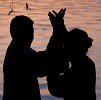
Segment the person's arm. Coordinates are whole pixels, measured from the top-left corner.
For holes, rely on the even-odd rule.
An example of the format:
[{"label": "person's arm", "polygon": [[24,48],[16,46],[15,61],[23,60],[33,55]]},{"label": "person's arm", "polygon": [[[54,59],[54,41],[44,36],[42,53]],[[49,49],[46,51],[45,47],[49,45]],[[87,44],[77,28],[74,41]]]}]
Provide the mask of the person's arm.
[{"label": "person's arm", "polygon": [[46,52],[48,53],[48,56],[50,60],[48,61],[51,63],[50,66],[50,70],[52,70],[52,67],[55,73],[55,69],[58,73],[58,70],[62,69],[60,70],[62,71],[64,60],[64,40],[65,34],[68,34],[67,30],[64,23],[64,18],[63,20],[66,9],[62,9],[58,12],[60,13],[56,13],[53,9],[53,13],[49,12],[48,16],[49,16],[50,21],[53,28],[53,33],[51,37],[47,46]]},{"label": "person's arm", "polygon": [[41,77],[39,78],[46,76],[48,72],[48,67],[49,63],[48,65],[48,59],[47,52],[45,51],[38,51],[40,52],[36,52],[35,61],[36,59],[36,64],[35,69],[36,67],[36,73],[37,77]]},{"label": "person's arm", "polygon": [[47,49],[46,50],[51,52],[51,50],[57,52],[54,50],[60,50],[60,52],[62,48],[63,50],[63,40],[64,42],[63,38],[65,33],[67,33],[67,30],[64,24],[64,18],[63,20],[66,9],[62,9],[58,12],[60,13],[56,13],[53,9],[53,13],[49,12],[48,16],[49,16],[50,21],[53,28],[53,33],[51,37],[47,46]]},{"label": "person's arm", "polygon": [[[45,51],[40,51],[35,53],[37,54],[33,55],[35,56],[36,63],[35,68],[36,71],[35,72],[38,77],[42,77],[47,76],[47,74],[52,72],[56,72],[56,69],[58,73],[58,69],[60,65],[62,68],[62,66],[64,58],[63,60],[64,56],[63,58],[63,40],[61,36],[62,36],[63,28],[62,30],[62,25],[63,23],[64,24],[63,18],[65,11],[66,10],[61,11],[61,9],[57,18],[56,17],[56,16],[51,13],[48,14],[50,18],[51,23],[53,28],[53,33],[50,39]],[[62,23],[61,25],[60,23],[61,23]]]},{"label": "person's arm", "polygon": [[63,93],[64,95],[64,90],[63,85],[64,87],[63,82],[63,75],[55,74],[51,75],[49,75],[47,76],[47,80],[48,90],[51,95],[61,98],[65,97],[64,96]]},{"label": "person's arm", "polygon": [[[50,39],[46,49],[45,51],[41,51],[36,53],[36,64],[37,62],[36,67],[37,65],[36,70],[37,73],[36,73],[38,77],[43,77],[50,73],[51,75],[51,72],[56,73],[54,72],[59,73],[57,72],[62,71],[63,67],[64,60],[64,56],[63,52],[64,54],[63,50],[64,52],[63,45],[63,34],[67,33],[66,27],[65,27],[63,18],[65,13],[65,9],[63,10],[62,8],[58,14],[58,16],[54,16],[51,12],[49,15],[50,19],[53,29],[53,34]],[[54,13],[56,12],[54,11],[53,11]]]},{"label": "person's arm", "polygon": [[53,28],[53,35],[51,37],[49,42],[47,46],[47,50],[46,50],[53,59],[51,59],[52,63],[50,66],[52,68],[49,68],[54,70],[52,71],[53,70],[49,70],[52,72],[48,73],[48,74],[46,78],[47,78],[47,82],[49,93],[54,96],[61,98],[63,98],[64,94],[63,96],[64,92],[63,94],[64,91],[63,82],[64,84],[63,79],[63,75],[58,74],[62,72],[63,72],[65,68],[64,66],[65,62],[63,61],[65,61],[64,52],[64,40],[65,34],[68,34],[66,27],[65,27],[63,18],[65,13],[65,9],[63,10],[62,8],[58,14],[54,11],[52,12],[57,16],[55,16],[51,13],[49,13],[49,17]]}]

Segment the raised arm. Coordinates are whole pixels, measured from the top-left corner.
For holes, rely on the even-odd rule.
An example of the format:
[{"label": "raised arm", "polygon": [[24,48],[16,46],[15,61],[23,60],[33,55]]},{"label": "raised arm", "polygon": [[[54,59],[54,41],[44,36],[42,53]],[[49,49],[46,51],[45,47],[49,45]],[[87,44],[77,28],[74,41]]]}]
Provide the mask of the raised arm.
[{"label": "raised arm", "polygon": [[64,61],[64,38],[65,36],[63,35],[68,34],[67,30],[64,24],[64,17],[66,9],[62,9],[58,12],[60,13],[56,13],[53,9],[53,11],[48,13],[49,18],[52,26],[53,28],[53,33],[51,37],[47,46],[46,52],[48,53],[48,56],[50,60],[49,61],[50,65],[48,66],[50,69],[50,73],[52,69],[54,73],[55,72],[58,73],[59,71],[62,72]]},{"label": "raised arm", "polygon": [[64,23],[64,16],[66,9],[62,9],[58,12],[60,13],[56,13],[53,9],[53,13],[49,12],[49,15],[48,13],[50,21],[53,28],[53,34],[50,39],[48,46],[47,44],[47,49],[48,53],[52,54],[50,56],[54,59],[51,59],[52,63],[50,66],[50,67],[54,70],[50,72],[47,76],[47,81],[48,89],[51,95],[61,98],[63,98],[63,76],[59,74],[64,71],[65,68],[64,63],[65,65],[64,49],[64,41],[65,43],[64,39],[65,35],[69,34],[68,33]]},{"label": "raised arm", "polygon": [[45,51],[37,52],[37,57],[35,57],[39,60],[35,62],[39,62],[37,64],[38,67],[36,68],[40,70],[41,71],[38,71],[37,75],[41,77],[46,76],[48,75],[46,74],[57,73],[61,73],[63,68],[64,60],[64,41],[63,37],[64,39],[64,34],[67,34],[67,32],[66,28],[64,24],[64,16],[66,9],[62,9],[58,12],[60,13],[56,13],[53,9],[53,13],[49,12],[48,16],[49,16],[50,21],[53,28],[53,33],[50,39],[46,49]]},{"label": "raised arm", "polygon": [[67,32],[66,28],[64,24],[64,16],[66,9],[62,9],[58,12],[60,13],[56,13],[53,9],[53,13],[49,12],[48,14],[51,24],[53,28],[53,33],[47,46],[47,50],[51,52],[51,49],[53,51],[57,50],[61,50],[63,47],[63,37],[64,31],[66,33]]}]

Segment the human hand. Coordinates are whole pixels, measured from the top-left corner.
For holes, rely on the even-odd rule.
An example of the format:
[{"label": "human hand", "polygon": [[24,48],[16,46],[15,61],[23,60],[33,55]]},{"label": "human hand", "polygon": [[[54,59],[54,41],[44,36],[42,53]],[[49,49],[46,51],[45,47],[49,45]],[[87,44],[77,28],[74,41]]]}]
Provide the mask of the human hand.
[{"label": "human hand", "polygon": [[[57,14],[57,12],[53,10],[53,11],[48,13],[49,18],[52,26],[54,28],[56,28],[62,25],[64,25],[64,19],[63,19],[65,14],[66,8],[65,9],[61,9]],[[53,13],[52,14],[52,12],[53,12]]]}]

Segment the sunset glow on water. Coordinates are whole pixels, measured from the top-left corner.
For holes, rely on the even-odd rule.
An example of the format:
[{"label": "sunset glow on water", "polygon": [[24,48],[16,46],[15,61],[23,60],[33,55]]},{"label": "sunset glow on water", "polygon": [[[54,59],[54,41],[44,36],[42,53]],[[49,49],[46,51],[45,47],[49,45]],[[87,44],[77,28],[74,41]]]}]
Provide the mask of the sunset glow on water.
[{"label": "sunset glow on water", "polygon": [[[58,11],[62,8],[66,8],[67,9],[66,12],[64,20],[65,20],[65,24],[68,30],[70,30],[75,27],[80,28],[86,31],[89,35],[91,37],[94,39],[93,44],[88,53],[89,57],[95,62],[96,68],[96,77],[96,88],[97,100],[101,100],[101,0],[13,0],[13,5],[12,4],[12,0],[4,0],[0,0],[0,100],[1,100],[3,91],[3,62],[6,51],[7,48],[11,40],[10,34],[9,31],[9,26],[11,19],[17,15],[25,15],[29,17],[34,20],[35,35],[35,39],[32,44],[32,48],[36,50],[36,51],[45,50],[46,47],[48,43],[49,39],[52,34],[52,29],[48,16],[48,12],[52,11],[53,9],[57,11]],[[40,86],[42,98],[42,100],[61,100],[63,99],[56,98],[50,95],[47,89],[47,86],[45,78],[41,78],[43,79],[39,79]],[[10,5],[13,6],[13,9],[16,12],[9,15],[8,14],[11,9]],[[27,2],[31,10],[26,11],[25,6],[26,2]]]}]

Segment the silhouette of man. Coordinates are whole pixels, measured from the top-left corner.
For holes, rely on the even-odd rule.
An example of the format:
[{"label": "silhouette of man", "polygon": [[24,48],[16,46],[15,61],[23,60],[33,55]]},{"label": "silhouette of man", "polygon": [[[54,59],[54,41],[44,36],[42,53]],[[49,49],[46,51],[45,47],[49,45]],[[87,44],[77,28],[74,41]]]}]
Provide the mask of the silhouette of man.
[{"label": "silhouette of man", "polygon": [[[69,37],[67,41],[67,45],[65,42],[65,48],[66,46],[68,47],[69,61],[71,64],[71,66],[65,71],[63,75],[56,74],[54,77],[50,76],[47,76],[48,88],[50,92],[52,95],[57,97],[62,98],[65,100],[96,100],[96,74],[95,65],[93,61],[87,56],[88,49],[92,46],[92,40],[85,31],[84,31],[80,29],[75,28],[69,32]],[[67,51],[67,48],[66,49]]]},{"label": "silhouette of man", "polygon": [[[16,16],[16,17],[12,19],[10,26],[10,31],[12,39],[12,40],[9,46],[8,47],[5,57],[4,63],[3,66],[4,81],[3,100],[41,100],[39,88],[38,81],[37,77],[42,77],[46,76],[50,68],[47,66],[52,62],[54,62],[60,50],[57,49],[62,47],[60,46],[62,45],[56,45],[59,43],[57,39],[53,38],[56,36],[54,35],[53,34],[45,51],[36,52],[35,50],[34,50],[30,48],[32,42],[34,38],[34,36],[33,31],[34,33],[33,25],[34,23],[29,17],[21,15],[20,16]],[[54,58],[51,59],[50,57],[53,57],[54,54]],[[58,53],[55,51],[58,50]],[[56,57],[55,58],[55,53],[56,53]],[[54,48],[56,49],[54,52]]]}]

